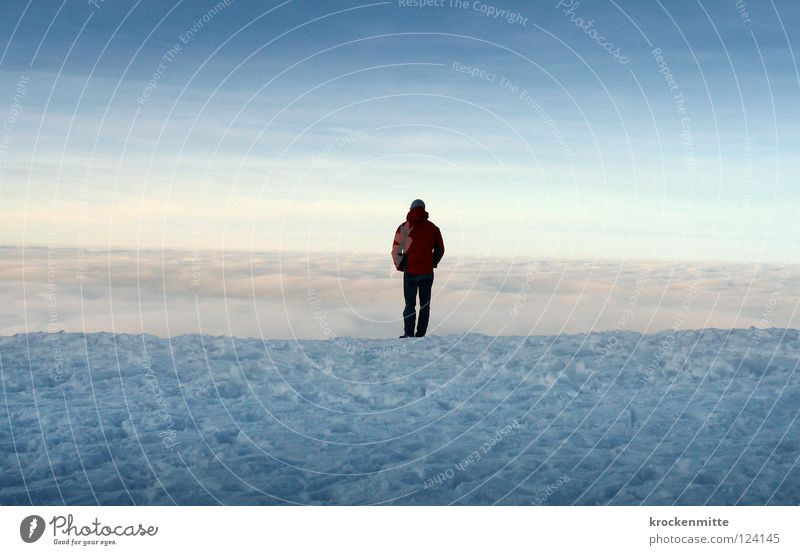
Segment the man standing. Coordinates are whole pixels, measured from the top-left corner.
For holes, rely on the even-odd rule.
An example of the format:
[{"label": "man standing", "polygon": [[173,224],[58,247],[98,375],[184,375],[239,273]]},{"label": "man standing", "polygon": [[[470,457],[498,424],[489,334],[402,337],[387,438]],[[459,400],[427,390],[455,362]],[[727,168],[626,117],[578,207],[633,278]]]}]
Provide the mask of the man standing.
[{"label": "man standing", "polygon": [[[403,286],[405,301],[405,307],[403,313],[404,333],[400,338],[424,337],[428,326],[430,310],[431,292],[434,276],[433,269],[437,267],[445,252],[442,236],[438,227],[429,221],[424,201],[417,199],[412,202],[405,222],[397,228],[392,249],[392,256],[396,269],[404,272]],[[415,334],[416,304],[417,295],[419,295],[420,311]]]}]

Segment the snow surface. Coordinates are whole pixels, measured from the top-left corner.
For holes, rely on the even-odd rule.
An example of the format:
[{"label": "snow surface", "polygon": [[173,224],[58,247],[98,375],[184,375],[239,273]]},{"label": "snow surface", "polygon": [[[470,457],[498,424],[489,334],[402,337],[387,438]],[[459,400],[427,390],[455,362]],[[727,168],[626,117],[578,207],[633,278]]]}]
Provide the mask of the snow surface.
[{"label": "snow surface", "polygon": [[261,340],[189,335],[165,339],[147,335],[32,333],[0,338],[2,384],[0,504],[307,504],[495,504],[795,504],[800,503],[798,330],[705,330],[642,335],[631,331],[548,337],[442,336],[407,341],[340,338],[326,341]]}]

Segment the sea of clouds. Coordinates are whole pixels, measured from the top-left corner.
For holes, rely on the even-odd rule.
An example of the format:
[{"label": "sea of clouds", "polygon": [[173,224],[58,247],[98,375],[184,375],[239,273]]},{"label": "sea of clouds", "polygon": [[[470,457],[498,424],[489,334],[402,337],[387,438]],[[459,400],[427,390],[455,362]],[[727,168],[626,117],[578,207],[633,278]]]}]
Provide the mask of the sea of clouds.
[{"label": "sea of clouds", "polygon": [[[326,253],[199,252],[170,250],[90,250],[0,247],[0,335],[39,331],[150,333],[165,336],[199,333],[245,337],[319,339],[339,337],[390,338],[402,332],[402,274],[393,269],[389,255]],[[430,334],[544,335],[609,330],[652,332],[666,329],[798,327],[799,266],[618,261],[554,260],[471,257],[448,255],[435,275]]]}]

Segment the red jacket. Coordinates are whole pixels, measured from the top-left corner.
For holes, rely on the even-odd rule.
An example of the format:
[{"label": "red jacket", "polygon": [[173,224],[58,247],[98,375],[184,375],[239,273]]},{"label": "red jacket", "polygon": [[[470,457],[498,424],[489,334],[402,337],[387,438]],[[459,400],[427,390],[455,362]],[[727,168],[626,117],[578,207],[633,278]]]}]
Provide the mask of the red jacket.
[{"label": "red jacket", "polygon": [[397,228],[392,249],[392,256],[394,264],[398,271],[405,271],[411,274],[431,274],[443,256],[445,251],[442,236],[438,227],[428,220],[428,213],[421,207],[416,207],[408,212],[406,221]]}]

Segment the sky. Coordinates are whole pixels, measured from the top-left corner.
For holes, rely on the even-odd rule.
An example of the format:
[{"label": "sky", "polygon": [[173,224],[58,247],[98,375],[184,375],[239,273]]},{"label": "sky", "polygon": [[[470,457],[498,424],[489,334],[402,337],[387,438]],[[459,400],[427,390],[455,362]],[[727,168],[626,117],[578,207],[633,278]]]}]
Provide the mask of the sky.
[{"label": "sky", "polygon": [[3,2],[0,8],[0,115],[3,119],[1,243],[13,246],[218,249],[384,253],[412,198],[425,198],[432,219],[443,229],[450,254],[769,263],[793,262],[786,245],[798,236],[798,72],[796,60],[798,6],[792,2],[494,2],[377,2],[330,1],[94,2]]},{"label": "sky", "polygon": [[[54,1],[9,0],[0,4],[0,242],[3,333],[46,329],[140,331],[163,334],[201,332],[273,337],[387,336],[396,329],[399,282],[388,255],[393,235],[413,199],[424,198],[431,218],[443,230],[447,251],[435,284],[437,333],[554,333],[598,330],[797,325],[799,207],[800,74],[797,63],[799,6],[793,1],[569,1],[525,2],[391,1]],[[536,275],[536,302],[517,303],[528,294],[530,275]],[[627,304],[636,291],[636,316]]]}]

